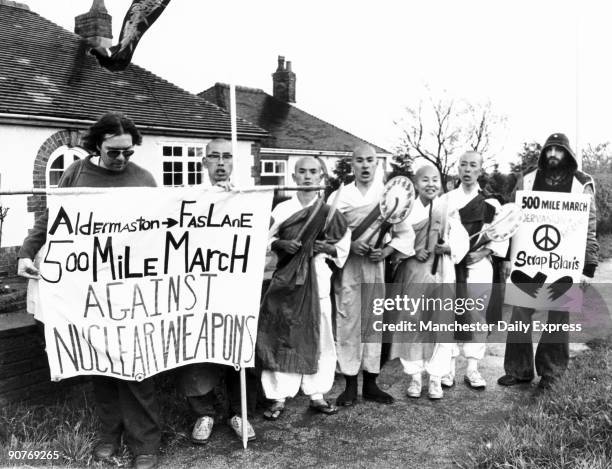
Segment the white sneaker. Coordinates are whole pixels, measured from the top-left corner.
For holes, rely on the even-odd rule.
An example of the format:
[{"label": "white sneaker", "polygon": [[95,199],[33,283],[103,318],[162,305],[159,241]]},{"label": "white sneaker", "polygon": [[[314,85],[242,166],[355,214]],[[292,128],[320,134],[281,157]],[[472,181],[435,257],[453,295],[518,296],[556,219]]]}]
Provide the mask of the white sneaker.
[{"label": "white sneaker", "polygon": [[420,379],[415,379],[413,376],[407,390],[407,395],[410,397],[415,398],[419,398],[421,395],[422,383]]},{"label": "white sneaker", "polygon": [[214,423],[214,418],[210,416],[204,416],[199,418],[198,419],[193,428],[191,438],[191,442],[198,444],[203,444],[207,442],[212,432],[213,427]]},{"label": "white sneaker", "polygon": [[446,388],[450,388],[454,386],[455,384],[455,375],[452,373],[448,373],[450,374],[444,375],[441,379],[441,386]]},{"label": "white sneaker", "polygon": [[441,399],[443,396],[443,392],[441,382],[441,380],[437,378],[430,378],[428,388],[428,397],[431,399]]},{"label": "white sneaker", "polygon": [[477,369],[468,373],[464,376],[464,380],[466,384],[472,388],[477,389],[484,389],[486,386],[486,382]]},{"label": "white sneaker", "polygon": [[[242,442],[242,420],[240,416],[236,415],[229,420],[229,424],[236,434]],[[246,424],[248,441],[252,441],[256,439],[255,433],[253,428],[247,420]]]}]

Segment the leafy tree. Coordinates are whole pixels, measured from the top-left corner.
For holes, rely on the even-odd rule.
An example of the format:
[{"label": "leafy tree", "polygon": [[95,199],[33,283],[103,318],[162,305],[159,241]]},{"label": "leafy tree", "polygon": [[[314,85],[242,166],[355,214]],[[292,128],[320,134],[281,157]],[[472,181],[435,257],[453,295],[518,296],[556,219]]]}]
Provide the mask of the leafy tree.
[{"label": "leafy tree", "polygon": [[589,144],[582,152],[582,169],[593,177],[595,184],[595,198],[597,210],[597,232],[600,234],[612,233],[612,149],[609,142],[593,146]]},{"label": "leafy tree", "polygon": [[521,150],[517,156],[517,162],[510,162],[511,172],[516,172],[523,173],[527,170],[536,167],[542,149],[542,145],[536,142],[524,142]]},{"label": "leafy tree", "polygon": [[593,146],[590,143],[582,152],[582,169],[589,174],[608,173],[612,173],[612,149],[609,142],[604,143]]},{"label": "leafy tree", "polygon": [[350,157],[345,157],[336,161],[336,165],[332,171],[334,175],[329,177],[328,184],[326,191],[326,196],[328,196],[340,187],[341,184],[346,184],[351,182],[354,180],[354,176],[352,173],[352,168],[350,163],[351,159]]},{"label": "leafy tree", "polygon": [[388,179],[400,175],[405,176],[412,178],[413,174],[412,165],[413,160],[408,154],[402,153],[399,151],[392,157],[391,168],[391,172]]}]

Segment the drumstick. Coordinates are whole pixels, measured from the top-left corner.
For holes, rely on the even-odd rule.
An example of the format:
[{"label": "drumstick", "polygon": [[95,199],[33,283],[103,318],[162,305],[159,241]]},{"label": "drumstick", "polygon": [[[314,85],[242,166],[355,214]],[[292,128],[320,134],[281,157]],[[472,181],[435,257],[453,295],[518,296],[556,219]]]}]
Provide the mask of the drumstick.
[{"label": "drumstick", "polygon": [[344,184],[340,183],[340,186],[337,191],[336,196],[330,207],[327,217],[325,222],[323,231],[325,232],[331,222],[331,221],[336,210],[340,199],[340,196],[344,186]]},{"label": "drumstick", "polygon": [[[446,202],[445,207],[445,211],[444,216],[442,220],[441,227],[438,236],[438,244],[444,244],[444,236],[446,229],[446,224],[448,216],[448,201],[444,201]],[[432,265],[431,274],[436,275],[437,273],[438,265],[441,255],[436,253]],[[433,201],[429,202],[433,204]]]},{"label": "drumstick", "polygon": [[493,222],[486,228],[474,234],[469,237],[470,240],[475,237],[483,233],[485,233],[498,224],[503,221],[511,215],[512,215],[512,211],[508,211],[505,215],[497,220],[493,220]]}]

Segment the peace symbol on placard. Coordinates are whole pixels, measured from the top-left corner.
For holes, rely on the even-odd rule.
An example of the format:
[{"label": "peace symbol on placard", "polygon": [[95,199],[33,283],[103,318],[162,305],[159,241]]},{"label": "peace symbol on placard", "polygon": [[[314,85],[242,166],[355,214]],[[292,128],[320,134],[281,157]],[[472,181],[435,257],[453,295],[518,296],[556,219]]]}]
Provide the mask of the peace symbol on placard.
[{"label": "peace symbol on placard", "polygon": [[545,224],[538,227],[534,232],[533,237],[533,241],[537,248],[543,251],[551,251],[557,247],[560,243],[561,237],[559,230],[554,226],[549,224]]}]

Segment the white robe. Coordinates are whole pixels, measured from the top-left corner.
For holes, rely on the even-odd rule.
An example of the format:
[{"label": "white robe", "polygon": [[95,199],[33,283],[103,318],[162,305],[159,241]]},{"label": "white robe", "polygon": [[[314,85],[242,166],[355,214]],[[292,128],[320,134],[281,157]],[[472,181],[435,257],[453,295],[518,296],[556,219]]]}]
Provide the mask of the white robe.
[{"label": "white robe", "polygon": [[[380,369],[381,340],[361,343],[362,329],[362,319],[361,300],[364,287],[373,287],[384,298],[384,262],[373,263],[365,256],[360,256],[351,252],[344,268],[335,285],[335,291],[337,311],[336,322],[336,346],[338,357],[338,368],[340,373],[351,376],[357,375],[360,369],[373,373],[378,373]],[[384,189],[382,182],[375,181],[363,195],[354,182],[333,193],[329,199],[329,204],[334,204],[339,193],[337,208],[341,213],[346,214],[354,209],[373,207],[380,202]],[[407,255],[412,255],[412,245],[411,241],[391,240],[391,246]],[[352,229],[359,225],[361,220],[355,220],[352,225],[349,219],[349,225]],[[367,239],[369,234],[367,229],[360,239]],[[363,318],[370,321],[373,317]]]},{"label": "white robe", "polygon": [[[414,259],[408,260],[406,264],[398,268],[409,269],[408,277],[401,277],[409,283],[402,286],[401,294],[418,297],[422,291],[429,291],[428,284],[449,284],[450,288],[455,281],[455,264],[459,263],[468,251],[469,245],[468,234],[461,223],[458,212],[449,208],[443,212],[443,226],[430,225],[432,231],[430,235],[429,246],[430,257],[427,261],[422,263]],[[425,371],[431,376],[441,377],[449,372],[453,347],[452,343],[411,342],[407,343],[401,343],[399,338],[392,345],[390,358],[399,357],[406,374],[414,375]],[[422,223],[430,217],[430,205],[425,206],[418,197],[409,215],[405,220],[394,227],[397,237],[401,238],[406,237],[415,241],[415,234],[413,229],[418,223],[421,230]],[[434,256],[434,246],[437,241],[437,234],[443,229],[445,242],[451,247],[450,255],[441,255],[436,274],[431,275],[431,268]],[[437,210],[443,210],[444,205],[448,203],[448,195],[444,194],[432,202]],[[415,288],[411,290],[410,283],[413,283]]]}]

